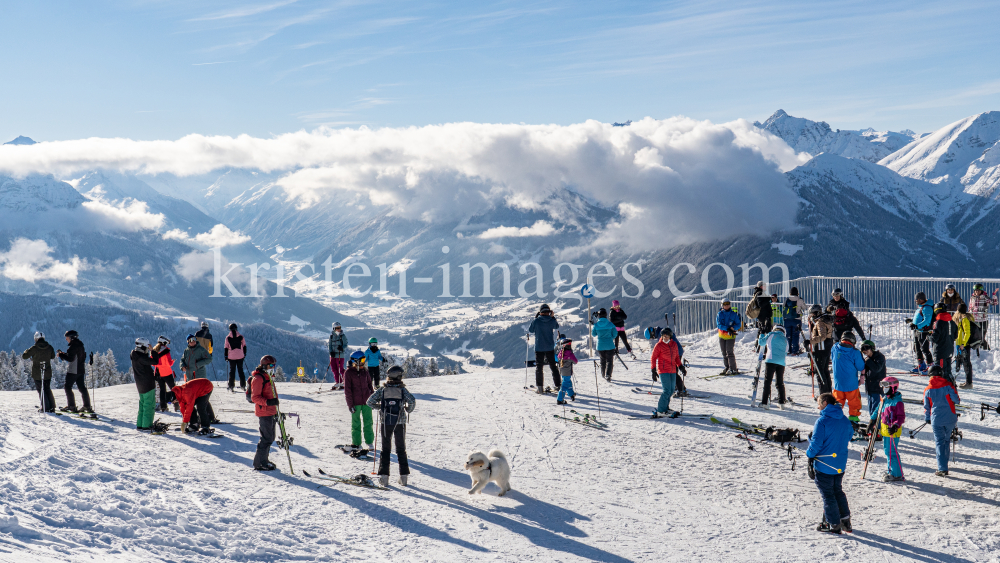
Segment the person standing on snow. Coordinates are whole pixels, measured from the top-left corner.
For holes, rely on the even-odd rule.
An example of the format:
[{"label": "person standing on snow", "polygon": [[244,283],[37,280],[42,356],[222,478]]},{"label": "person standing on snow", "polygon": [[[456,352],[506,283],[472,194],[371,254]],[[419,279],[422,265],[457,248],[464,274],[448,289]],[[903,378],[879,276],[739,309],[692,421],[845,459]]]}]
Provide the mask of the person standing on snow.
[{"label": "person standing on snow", "polygon": [[559,391],[561,383],[555,357],[555,334],[560,326],[555,318],[548,304],[542,304],[528,328],[528,333],[535,334],[535,367],[536,393],[540,394],[544,393],[544,366],[549,365],[552,376],[555,390]]},{"label": "person standing on snow", "polygon": [[625,331],[625,322],[628,316],[621,307],[619,300],[613,300],[611,309],[608,316],[609,320],[616,328],[618,332],[615,338],[615,349],[618,350],[619,340],[624,344],[628,353],[634,356]]},{"label": "person standing on snow", "polygon": [[950,313],[955,313],[958,309],[959,306],[965,303],[961,296],[957,292],[956,288],[954,284],[947,284],[941,298],[941,303],[944,304],[946,311]]},{"label": "person standing on snow", "polygon": [[842,531],[853,532],[850,520],[850,509],[842,485],[848,457],[848,445],[854,433],[852,425],[844,416],[842,407],[831,393],[822,393],[817,399],[817,406],[821,413],[815,424],[806,454],[808,461],[808,474],[814,481],[821,494],[824,509],[822,522],[816,527],[817,531],[840,535]]},{"label": "person standing on snow", "polygon": [[279,400],[272,382],[275,371],[276,359],[270,355],[266,355],[261,358],[260,363],[250,377],[251,399],[254,404],[255,415],[259,421],[260,440],[256,448],[256,452],[253,462],[253,468],[258,471],[271,471],[276,469],[275,464],[269,461],[269,453],[271,445],[275,439],[275,426],[277,422]]},{"label": "person standing on snow", "polygon": [[373,409],[378,408],[380,412],[382,448],[379,458],[378,476],[381,486],[387,487],[389,479],[389,467],[393,440],[395,443],[396,453],[399,466],[399,482],[403,487],[408,484],[409,469],[405,441],[408,414],[414,411],[416,400],[406,388],[402,381],[404,373],[400,366],[391,366],[387,372],[387,380],[384,386],[376,390],[367,401],[367,406]]},{"label": "person standing on snow", "polygon": [[938,469],[934,474],[938,476],[947,476],[950,453],[950,447],[951,437],[957,425],[956,405],[960,404],[960,397],[952,382],[943,377],[941,368],[935,364],[929,371],[931,376],[928,385],[924,391],[924,401],[925,423],[931,425],[935,440],[936,458]]},{"label": "person standing on snow", "polygon": [[758,337],[770,333],[773,327],[771,314],[771,301],[770,297],[766,292],[766,286],[763,281],[759,281],[756,286],[753,292],[752,303],[748,305],[748,310],[752,304],[758,309],[758,313],[756,319],[756,323],[758,330]]},{"label": "person standing on snow", "polygon": [[559,342],[559,351],[557,356],[560,373],[562,380],[559,392],[557,396],[557,405],[563,405],[567,404],[564,398],[568,394],[571,400],[575,402],[576,396],[572,382],[572,378],[574,367],[578,362],[572,349],[572,340],[565,338]]},{"label": "person standing on snow", "polygon": [[185,382],[197,378],[207,378],[207,367],[212,361],[211,354],[200,344],[201,340],[195,335],[189,334],[186,339],[187,347],[183,352],[180,365],[185,374]]},{"label": "person standing on snow", "polygon": [[34,344],[22,353],[22,359],[32,359],[31,374],[42,405],[38,410],[50,413],[56,411],[54,396],[51,390],[51,381],[52,377],[51,360],[55,358],[55,351],[50,344],[46,341],[43,333],[39,331],[34,333]]},{"label": "person standing on snow", "polygon": [[[59,410],[66,412],[72,412],[93,413],[85,378],[86,366],[86,355],[84,344],[79,340],[77,331],[69,330],[64,335],[68,346],[65,354],[61,349],[57,353],[58,358],[68,363],[64,388],[67,398],[67,406]],[[77,410],[74,393],[72,389],[75,384],[79,390],[83,404],[82,409]]]},{"label": "person standing on snow", "polygon": [[331,334],[328,341],[328,349],[330,356],[330,367],[334,377],[334,384],[330,390],[344,389],[343,379],[345,370],[345,358],[348,348],[348,339],[339,322],[334,322]]},{"label": "person standing on snow", "polygon": [[380,366],[385,360],[378,346],[378,340],[373,337],[368,340],[369,348],[364,351],[365,363],[368,371],[371,377],[374,388],[378,388],[380,384]]},{"label": "person standing on snow", "polygon": [[932,355],[930,349],[930,332],[934,318],[934,308],[928,301],[924,292],[917,292],[914,298],[917,308],[912,319],[907,319],[909,327],[914,333],[914,340],[913,344],[918,366],[910,373],[926,375],[928,366],[932,361]]},{"label": "person standing on snow", "polygon": [[731,302],[727,299],[721,303],[721,308],[716,317],[716,323],[718,331],[718,337],[724,365],[723,371],[719,375],[739,374],[736,363],[735,350],[735,339],[741,324],[740,315],[735,311],[731,309]]},{"label": "person standing on snow", "polygon": [[792,287],[789,292],[789,296],[785,300],[782,308],[783,318],[783,324],[789,345],[789,354],[793,356],[797,356],[801,354],[799,342],[802,329],[801,316],[807,309],[806,303],[799,297],[798,287]]},{"label": "person standing on snow", "polygon": [[225,346],[224,351],[225,359],[229,364],[229,369],[228,388],[231,392],[235,391],[235,380],[236,372],[238,369],[240,381],[240,388],[245,391],[246,387],[246,380],[244,372],[244,363],[247,352],[246,342],[244,337],[238,331],[238,327],[236,323],[229,324],[230,333],[225,337]]},{"label": "person standing on snow", "polygon": [[670,414],[669,404],[675,389],[677,369],[682,363],[676,342],[672,340],[673,334],[671,328],[663,328],[660,334],[660,341],[655,345],[651,354],[651,367],[658,375],[662,389],[657,408],[650,418],[661,418]]},{"label": "person standing on snow", "polygon": [[992,296],[986,294],[983,284],[979,283],[974,285],[974,289],[969,302],[969,311],[972,316],[972,333],[969,344],[970,348],[988,350],[990,349],[987,338],[989,305],[998,305],[998,300],[996,296],[996,291]]},{"label": "person standing on snow", "polygon": [[161,335],[153,349],[159,356],[155,367],[160,399],[157,407],[160,412],[167,412],[169,403],[174,403],[174,398],[172,395],[172,391],[176,384],[174,374],[172,367],[174,362],[169,345],[171,341],[166,337]]},{"label": "person standing on snow", "polygon": [[617,350],[615,346],[615,341],[618,331],[610,321],[606,310],[602,308],[597,312],[597,322],[593,324],[591,335],[597,338],[597,349],[600,361],[600,370],[601,374],[607,381],[611,381],[615,358]]},{"label": "person standing on snow", "polygon": [[786,392],[783,379],[785,368],[785,362],[788,345],[784,326],[775,326],[770,334],[761,336],[758,343],[758,347],[765,347],[767,351],[765,359],[765,377],[760,406],[765,409],[769,409],[768,404],[771,392],[771,383],[773,378],[778,392],[778,400],[779,406],[783,411],[786,400]]},{"label": "person standing on snow", "polygon": [[178,405],[178,410],[182,415],[181,432],[193,432],[197,431],[202,435],[212,434],[211,424],[214,417],[211,406],[210,397],[215,385],[209,380],[202,378],[197,378],[173,388],[173,393]]},{"label": "person standing on snow", "polygon": [[771,311],[771,321],[772,327],[779,326],[779,325],[783,326],[784,319],[783,306],[779,299],[778,295],[772,292],[770,305]]},{"label": "person standing on snow", "polygon": [[870,340],[865,340],[861,345],[860,350],[865,360],[865,365],[863,375],[866,392],[868,400],[869,413],[870,417],[874,417],[879,404],[883,396],[883,390],[881,386],[881,382],[886,376],[886,360],[884,355],[876,349],[875,344]]},{"label": "person standing on snow", "polygon": [[[371,376],[365,366],[365,352],[356,351],[351,355],[349,366],[345,373],[345,397],[351,417],[351,450],[362,456],[373,450],[374,433],[372,423],[372,409],[366,403],[374,392]],[[365,447],[362,451],[362,433],[363,433]]]},{"label": "person standing on snow", "polygon": [[863,356],[855,347],[857,339],[853,332],[846,332],[840,342],[834,345],[831,354],[833,366],[833,395],[840,403],[849,406],[849,418],[852,423],[858,423],[861,412],[861,405],[858,372],[864,370],[865,364]]},{"label": "person standing on snow", "polygon": [[156,382],[153,367],[159,361],[159,354],[150,350],[150,345],[148,339],[140,337],[135,340],[135,347],[130,356],[133,374],[137,390],[139,394],[139,407],[137,417],[136,430],[143,432],[151,432],[154,416]]},{"label": "person standing on snow", "polygon": [[955,379],[953,375],[951,366],[957,334],[957,330],[950,314],[942,302],[934,307],[934,320],[931,335],[932,352],[934,364],[941,367],[943,377],[954,383]]},{"label": "person standing on snow", "polygon": [[898,444],[906,416],[902,396],[898,389],[899,381],[894,377],[890,376],[883,379],[880,383],[884,392],[884,397],[878,419],[873,413],[869,425],[869,431],[874,433],[876,425],[880,425],[880,432],[883,437],[883,447],[887,462],[887,469],[883,476],[883,482],[891,482],[904,481],[898,449]]},{"label": "person standing on snow", "polygon": [[843,296],[843,292],[839,287],[833,290],[832,296],[827,306],[827,311],[833,316],[834,320],[833,324],[835,341],[839,342],[846,331],[856,331],[864,341],[865,334],[858,320],[850,309],[850,304]]},{"label": "person standing on snow", "polygon": [[965,375],[965,383],[960,385],[959,388],[964,389],[970,389],[974,386],[972,380],[973,378],[971,356],[972,347],[969,344],[971,339],[973,326],[972,317],[968,312],[968,307],[965,303],[961,303],[958,308],[952,319],[956,326],[957,330],[955,343],[957,348],[956,367],[957,372],[959,366],[964,369]]},{"label": "person standing on snow", "polygon": [[818,379],[820,394],[832,392],[833,386],[830,371],[830,361],[833,344],[833,319],[831,315],[823,313],[821,306],[817,304],[810,308],[809,324],[810,336],[807,342],[813,358],[814,365]]}]

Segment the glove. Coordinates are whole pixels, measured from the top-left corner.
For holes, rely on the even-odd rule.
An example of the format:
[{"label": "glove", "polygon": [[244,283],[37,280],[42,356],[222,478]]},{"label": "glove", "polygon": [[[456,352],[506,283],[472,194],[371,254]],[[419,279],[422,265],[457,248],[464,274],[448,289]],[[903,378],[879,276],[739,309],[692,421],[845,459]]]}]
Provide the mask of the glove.
[{"label": "glove", "polygon": [[734,337],[737,335],[737,331],[734,329],[730,329],[728,332],[729,335]]},{"label": "glove", "polygon": [[266,401],[266,405],[269,406],[278,406],[279,404],[279,399],[277,398],[272,398],[274,399],[269,399]]},{"label": "glove", "polygon": [[894,434],[899,430],[900,426],[898,424],[894,424],[888,427],[888,431],[890,435]]},{"label": "glove", "polygon": [[350,407],[349,410],[352,415],[355,411],[355,407]]},{"label": "glove", "polygon": [[652,379],[654,382],[658,381],[658,375],[655,369],[651,369],[652,375]]},{"label": "glove", "polygon": [[814,469],[815,458],[808,458],[807,469],[807,473],[810,479],[815,479],[816,475],[815,468]]},{"label": "glove", "polygon": [[909,325],[908,326],[911,331],[916,331],[917,329],[916,325],[911,322],[907,324]]},{"label": "glove", "polygon": [[929,424],[931,423],[931,419],[929,418],[925,418],[925,424]]},{"label": "glove", "polygon": [[227,361],[228,361],[228,352],[227,350],[224,354],[224,360]]}]

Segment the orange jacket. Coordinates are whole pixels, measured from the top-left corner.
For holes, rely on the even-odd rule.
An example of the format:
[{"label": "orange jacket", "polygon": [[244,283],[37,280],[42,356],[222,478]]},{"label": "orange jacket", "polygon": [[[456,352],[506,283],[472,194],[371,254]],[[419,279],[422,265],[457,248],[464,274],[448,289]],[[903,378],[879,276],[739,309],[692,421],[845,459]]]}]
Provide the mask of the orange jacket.
[{"label": "orange jacket", "polygon": [[159,352],[163,355],[161,355],[156,365],[157,375],[161,377],[173,376],[172,364],[174,363],[171,356],[169,348],[165,348]]},{"label": "orange jacket", "polygon": [[196,399],[211,394],[214,388],[214,383],[210,380],[202,378],[198,378],[183,384],[175,385],[172,391],[179,405],[182,416],[185,423],[189,422],[195,406]]},{"label": "orange jacket", "polygon": [[654,346],[651,357],[651,366],[658,374],[671,373],[677,373],[677,369],[682,363],[677,347],[676,343],[672,340],[665,343],[662,340]]},{"label": "orange jacket", "polygon": [[257,368],[251,376],[251,398],[255,405],[255,415],[259,417],[272,416],[277,414],[277,406],[271,405],[267,405],[267,401],[277,397],[269,376],[261,370]]}]

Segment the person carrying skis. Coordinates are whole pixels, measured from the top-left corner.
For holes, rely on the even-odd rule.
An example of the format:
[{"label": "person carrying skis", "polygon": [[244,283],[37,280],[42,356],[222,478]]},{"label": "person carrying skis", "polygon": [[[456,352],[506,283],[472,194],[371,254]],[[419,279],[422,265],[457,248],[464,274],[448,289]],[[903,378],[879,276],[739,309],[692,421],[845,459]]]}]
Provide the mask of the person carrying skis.
[{"label": "person carrying skis", "polygon": [[[351,417],[351,450],[362,456],[373,450],[374,433],[372,423],[372,410],[367,403],[374,391],[372,380],[365,366],[365,353],[361,351],[356,351],[350,355],[349,365],[344,376],[345,392],[345,397]],[[362,451],[362,425],[363,429],[365,447]]]},{"label": "person carrying skis", "polygon": [[559,391],[561,383],[555,357],[555,338],[559,325],[548,304],[542,304],[528,328],[528,332],[535,335],[535,365],[536,393],[540,394],[544,393],[544,366],[549,365],[554,384],[554,388]]},{"label": "person carrying skis", "polygon": [[968,312],[968,307],[965,303],[961,303],[958,308],[952,319],[956,326],[957,330],[955,343],[957,348],[956,367],[956,372],[959,366],[964,369],[965,375],[965,384],[958,385],[960,389],[971,389],[973,386],[973,375],[971,357],[971,348],[969,344],[972,332],[972,317]]},{"label": "person carrying skis", "polygon": [[609,321],[616,327],[617,333],[615,339],[615,349],[618,350],[619,340],[623,343],[628,353],[632,355],[632,350],[625,331],[625,322],[628,316],[621,307],[619,300],[613,300],[611,308],[609,312]]},{"label": "person carrying skis", "polygon": [[672,340],[673,334],[671,328],[664,328],[661,332],[659,342],[654,346],[651,356],[651,367],[658,374],[662,389],[657,408],[652,414],[651,418],[661,418],[671,413],[669,407],[676,383],[677,370],[682,361],[677,348],[677,343]]},{"label": "person carrying skis", "polygon": [[196,335],[190,334],[186,338],[187,347],[183,352],[180,365],[182,370],[185,374],[185,382],[191,379],[200,378],[207,378],[207,367],[212,361],[211,353],[201,345],[201,341]]},{"label": "person carrying skis", "polygon": [[942,294],[941,303],[944,305],[947,312],[952,313],[956,312],[959,306],[965,303],[961,296],[957,292],[955,285],[949,283]]},{"label": "person carrying skis", "polygon": [[572,349],[572,339],[564,338],[559,343],[558,364],[562,381],[559,392],[557,396],[557,405],[566,405],[565,396],[568,395],[572,401],[575,401],[576,395],[573,387],[572,380],[574,366],[578,361]]},{"label": "person carrying skis", "polygon": [[225,341],[224,356],[229,365],[229,369],[228,388],[230,392],[235,392],[235,380],[236,372],[238,369],[240,381],[240,388],[245,391],[246,387],[246,378],[244,372],[244,362],[247,352],[246,342],[244,337],[238,331],[238,327],[236,323],[229,324],[230,333],[226,336]]},{"label": "person carrying skis", "polygon": [[927,375],[928,364],[932,363],[932,357],[930,349],[930,332],[934,318],[934,308],[928,301],[924,292],[917,292],[914,298],[917,308],[912,319],[906,319],[909,327],[914,334],[913,345],[918,365],[911,373],[923,375]]},{"label": "person carrying skis", "polygon": [[176,384],[173,369],[173,361],[169,345],[171,341],[166,336],[160,335],[153,349],[158,355],[158,359],[155,368],[156,381],[158,385],[160,401],[157,407],[160,412],[167,412],[169,403],[174,403],[174,398],[172,395],[172,391]]},{"label": "person carrying skis", "polygon": [[864,381],[868,402],[869,413],[870,417],[874,417],[883,396],[883,389],[881,385],[882,380],[886,378],[886,358],[881,352],[877,350],[875,344],[870,340],[865,340],[862,344],[860,348],[861,353],[864,358],[865,367],[862,375]]},{"label": "person carrying skis", "polygon": [[905,481],[902,473],[901,462],[898,451],[898,443],[906,417],[902,395],[898,390],[899,382],[895,377],[887,376],[880,383],[884,393],[881,410],[877,414],[872,414],[869,424],[869,431],[874,432],[875,425],[879,425],[881,434],[883,438],[883,447],[887,462],[887,470],[883,476],[883,482],[890,482]]},{"label": "person carrying skis", "polygon": [[738,374],[735,352],[735,339],[741,324],[740,315],[731,308],[731,303],[727,298],[721,302],[721,308],[717,315],[716,320],[719,341],[724,367],[720,375]]},{"label": "person carrying skis", "polygon": [[275,439],[275,427],[277,423],[277,412],[279,401],[272,379],[275,373],[276,359],[270,355],[264,355],[250,377],[251,399],[255,406],[254,410],[259,422],[260,437],[253,462],[253,469],[259,471],[271,471],[276,469],[276,465],[268,460],[270,448]]},{"label": "person carrying skis", "polygon": [[32,359],[31,375],[40,399],[41,406],[38,411],[51,413],[56,411],[55,399],[51,389],[51,381],[52,377],[51,360],[56,357],[54,348],[46,341],[43,333],[39,331],[34,333],[34,344],[22,353],[22,359]]},{"label": "person carrying skis", "polygon": [[809,323],[809,329],[810,335],[807,344],[811,352],[815,369],[819,382],[820,394],[832,392],[833,388],[830,370],[830,360],[833,343],[833,319],[831,315],[823,312],[820,305],[816,304],[810,308]]},{"label": "person carrying skis", "polygon": [[373,337],[368,340],[369,346],[364,352],[365,360],[365,364],[371,377],[374,388],[380,387],[380,366],[385,360],[378,346],[378,340]]},{"label": "person carrying skis", "polygon": [[615,340],[618,332],[614,325],[608,320],[608,314],[606,310],[602,308],[597,312],[597,322],[595,323],[591,320],[593,324],[591,335],[597,338],[597,349],[600,360],[600,370],[601,374],[607,381],[611,381],[616,353]]},{"label": "person carrying skis", "polygon": [[[67,398],[67,406],[59,410],[66,412],[72,412],[93,413],[85,378],[86,364],[86,355],[84,344],[79,340],[77,331],[69,330],[64,335],[68,345],[66,353],[61,350],[57,351],[57,357],[68,363],[64,388]],[[75,384],[79,390],[83,405],[81,409],[77,410],[74,393],[72,389]]]},{"label": "person carrying skis", "polygon": [[330,356],[330,365],[334,378],[334,384],[330,390],[344,389],[343,379],[345,368],[345,358],[347,354],[348,346],[348,339],[339,322],[334,322],[331,334],[328,341],[328,349]]},{"label": "person carrying skis", "polygon": [[400,366],[392,366],[386,372],[387,379],[385,385],[376,390],[367,401],[367,406],[373,409],[378,408],[380,412],[382,447],[378,472],[380,484],[384,487],[388,486],[389,476],[389,466],[392,449],[392,443],[394,440],[399,467],[399,484],[407,486],[409,471],[405,442],[406,426],[409,413],[413,412],[416,402],[414,397],[405,387],[402,381],[404,373]]},{"label": "person carrying skis", "polygon": [[207,435],[213,433],[211,426],[214,417],[210,402],[210,397],[214,388],[212,381],[202,378],[198,378],[179,385],[175,385],[172,392],[178,405],[178,412],[182,414],[181,432],[198,432],[202,435]]},{"label": "person carrying skis", "polygon": [[943,377],[955,383],[951,365],[957,333],[951,314],[947,311],[945,303],[938,303],[934,309],[934,320],[931,335],[932,354],[935,365],[941,367]]},{"label": "person carrying skis", "polygon": [[950,445],[951,437],[957,425],[956,405],[960,404],[960,398],[957,391],[952,382],[943,377],[941,368],[936,365],[930,368],[931,377],[927,386],[924,391],[924,401],[925,423],[932,426],[935,442],[937,467],[936,476],[947,476],[950,453]]},{"label": "person carrying skis", "polygon": [[857,339],[853,332],[846,332],[840,342],[834,345],[831,354],[833,366],[833,395],[840,403],[849,406],[849,418],[854,424],[858,423],[861,412],[861,405],[858,372],[864,370],[865,366],[864,358],[855,347]]},{"label": "person carrying skis", "polygon": [[778,392],[778,398],[779,408],[784,410],[786,398],[786,393],[783,379],[785,368],[785,362],[788,344],[783,326],[777,325],[769,335],[762,335],[759,340],[758,346],[766,349],[765,364],[765,377],[760,406],[767,411],[771,392],[771,383],[773,378]]},{"label": "person carrying skis", "polygon": [[988,314],[990,305],[998,305],[997,290],[991,295],[986,294],[983,284],[979,283],[974,285],[974,289],[969,302],[969,311],[972,316],[972,333],[969,346],[975,349],[990,350],[987,338],[988,323],[989,325]]},{"label": "person carrying skis", "polygon": [[809,476],[815,483],[821,494],[824,509],[822,522],[816,527],[817,531],[831,533],[840,535],[842,531],[853,532],[850,521],[850,509],[842,485],[848,457],[848,445],[854,434],[852,425],[844,416],[842,407],[831,393],[821,393],[817,399],[817,407],[821,413],[814,426],[806,454],[808,461],[807,471]]},{"label": "person carrying skis", "polygon": [[800,355],[801,351],[799,342],[802,329],[801,317],[803,312],[807,311],[806,303],[799,296],[799,292],[797,287],[792,287],[789,291],[789,295],[785,300],[782,307],[783,319],[782,323],[785,328],[786,337],[789,344],[789,355],[796,356]]},{"label": "person carrying skis", "polygon": [[156,384],[153,366],[159,361],[159,354],[151,350],[149,341],[145,338],[140,337],[135,340],[135,346],[130,355],[133,374],[137,390],[139,394],[139,405],[136,426],[136,430],[143,432],[151,432],[154,418],[154,411]]}]

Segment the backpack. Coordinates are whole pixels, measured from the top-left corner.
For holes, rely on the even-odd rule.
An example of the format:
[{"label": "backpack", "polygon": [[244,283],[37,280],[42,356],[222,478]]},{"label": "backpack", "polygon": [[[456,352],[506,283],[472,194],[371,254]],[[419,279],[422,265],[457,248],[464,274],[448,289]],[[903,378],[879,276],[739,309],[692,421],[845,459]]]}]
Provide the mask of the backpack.
[{"label": "backpack", "polygon": [[404,395],[402,387],[393,385],[391,386],[387,385],[383,390],[383,394],[381,406],[383,425],[394,427],[401,421],[401,415]]},{"label": "backpack", "polygon": [[745,312],[745,316],[752,319],[757,319],[760,313],[760,307],[756,297],[754,297],[748,304]]},{"label": "backpack", "polygon": [[257,378],[256,371],[251,373],[251,375],[247,383],[245,394],[247,402],[253,404],[252,395],[252,381],[256,376]]},{"label": "backpack", "polygon": [[790,299],[790,298],[785,301],[783,309],[783,315],[785,319],[793,320],[797,320],[801,318],[801,316],[797,309],[797,302]]},{"label": "backpack", "polygon": [[849,309],[842,308],[836,310],[834,314],[835,319],[834,326],[841,327],[847,325],[848,321],[852,314]]},{"label": "backpack", "polygon": [[800,442],[805,441],[800,438],[798,430],[789,428],[780,429],[773,427],[768,427],[765,432],[765,439],[782,444],[789,442]]}]

